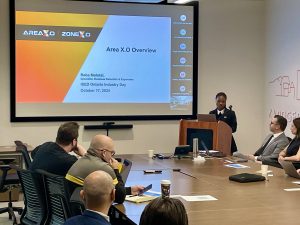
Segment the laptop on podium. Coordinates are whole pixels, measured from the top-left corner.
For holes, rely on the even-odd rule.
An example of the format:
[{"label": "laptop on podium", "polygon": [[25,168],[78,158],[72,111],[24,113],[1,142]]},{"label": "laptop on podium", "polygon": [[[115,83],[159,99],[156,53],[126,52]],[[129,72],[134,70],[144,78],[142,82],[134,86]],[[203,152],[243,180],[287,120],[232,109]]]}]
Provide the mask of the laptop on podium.
[{"label": "laptop on podium", "polygon": [[216,122],[217,120],[215,114],[197,114],[197,120],[199,121],[212,122]]}]

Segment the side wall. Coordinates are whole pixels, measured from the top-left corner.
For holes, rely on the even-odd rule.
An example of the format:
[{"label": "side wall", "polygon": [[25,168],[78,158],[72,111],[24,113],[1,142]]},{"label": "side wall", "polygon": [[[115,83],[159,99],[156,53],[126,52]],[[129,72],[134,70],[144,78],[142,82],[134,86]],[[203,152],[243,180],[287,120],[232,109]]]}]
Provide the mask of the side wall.
[{"label": "side wall", "polygon": [[288,119],[289,123],[285,133],[292,137],[290,130],[290,124],[295,117],[300,117],[300,43],[299,39],[300,35],[299,25],[300,27],[299,12],[300,2],[296,0],[288,0],[284,1],[276,0],[268,0],[266,3],[266,78],[265,86],[266,106],[265,116],[266,120],[275,114],[279,114],[284,116]]}]

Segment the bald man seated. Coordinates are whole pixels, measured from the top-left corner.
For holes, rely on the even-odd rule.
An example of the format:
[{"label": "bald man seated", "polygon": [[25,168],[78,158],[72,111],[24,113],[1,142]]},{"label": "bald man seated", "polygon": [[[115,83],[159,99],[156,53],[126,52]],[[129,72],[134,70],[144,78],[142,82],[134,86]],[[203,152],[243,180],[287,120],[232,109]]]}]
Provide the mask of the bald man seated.
[{"label": "bald man seated", "polygon": [[111,176],[114,181],[116,191],[115,198],[115,203],[123,203],[125,199],[126,195],[136,195],[145,187],[138,185],[134,186],[125,188],[124,183],[121,176],[119,172],[120,165],[118,161],[112,157],[116,154],[115,153],[113,140],[109,137],[104,135],[95,135],[91,141],[90,146],[86,154],[75,163],[73,165],[69,170],[66,176],[66,179],[78,185],[82,185],[82,179],[84,179],[91,173],[98,170],[105,171]]},{"label": "bald man seated", "polygon": [[80,196],[84,203],[85,203],[86,209],[82,215],[76,216],[69,219],[63,225],[110,225],[108,214],[109,209],[114,200],[115,196],[115,191],[112,177],[107,173],[103,171],[95,171],[86,177],[84,181],[83,188],[80,193]]}]

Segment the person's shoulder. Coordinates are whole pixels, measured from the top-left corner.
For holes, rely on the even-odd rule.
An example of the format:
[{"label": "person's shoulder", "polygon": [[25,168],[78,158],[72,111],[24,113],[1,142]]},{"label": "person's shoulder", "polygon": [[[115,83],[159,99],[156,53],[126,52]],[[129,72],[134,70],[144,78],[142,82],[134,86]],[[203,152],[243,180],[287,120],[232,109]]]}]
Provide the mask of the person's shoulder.
[{"label": "person's shoulder", "polygon": [[110,224],[103,216],[96,212],[88,210],[85,210],[82,216],[83,219],[84,217],[84,221],[87,222],[87,219],[89,219],[89,223],[87,224],[92,225],[110,225]]},{"label": "person's shoulder", "polygon": [[295,144],[298,145],[300,145],[300,138],[295,138],[293,139]]},{"label": "person's shoulder", "polygon": [[48,141],[50,142],[46,142],[42,144],[41,144],[34,148],[36,149],[33,150],[40,149],[45,149],[45,148],[54,144],[54,142],[52,142]]},{"label": "person's shoulder", "polygon": [[[279,135],[274,142],[275,143],[279,146],[284,147],[288,145],[290,141],[289,140],[285,134],[283,133]],[[268,135],[267,137],[269,137]]]},{"label": "person's shoulder", "polygon": [[41,154],[44,152],[49,151],[47,150],[51,149],[51,145],[55,142],[46,142],[42,144],[37,146],[38,147],[33,148],[35,149],[31,152],[32,157],[34,158],[36,155]]},{"label": "person's shoulder", "polygon": [[235,112],[236,111],[225,108],[224,113],[225,115],[230,116],[235,116]]},{"label": "person's shoulder", "polygon": [[285,141],[288,141],[289,143],[289,138],[286,136],[284,132],[282,133],[278,136],[280,140],[281,139]]},{"label": "person's shoulder", "polygon": [[106,225],[110,224],[105,218],[98,213],[89,210],[85,210],[83,214],[72,217],[66,220],[67,221],[63,224],[66,225],[102,225]]},{"label": "person's shoulder", "polygon": [[215,110],[212,110],[208,113],[211,114],[215,114],[217,110],[218,109],[213,109]]},{"label": "person's shoulder", "polygon": [[79,215],[72,217],[66,220],[64,224],[65,225],[73,225],[80,224],[81,218],[82,220],[82,215]]},{"label": "person's shoulder", "polygon": [[70,218],[65,221],[64,225],[107,225],[111,224],[107,221],[105,219],[95,212],[87,212],[89,213],[85,213],[82,215],[78,215]]},{"label": "person's shoulder", "polygon": [[91,168],[94,170],[101,170],[106,172],[110,174],[112,177],[115,176],[114,173],[114,171],[110,165],[106,162],[101,159],[101,158],[87,154],[86,155],[79,159],[76,163],[74,167],[82,167]]}]

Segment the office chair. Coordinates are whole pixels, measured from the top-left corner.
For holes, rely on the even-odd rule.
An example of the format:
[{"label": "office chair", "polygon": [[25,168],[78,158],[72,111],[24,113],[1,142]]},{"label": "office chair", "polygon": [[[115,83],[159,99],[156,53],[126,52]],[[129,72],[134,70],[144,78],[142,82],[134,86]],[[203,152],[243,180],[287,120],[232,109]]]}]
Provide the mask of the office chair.
[{"label": "office chair", "polygon": [[24,195],[24,204],[25,206],[19,222],[23,225],[44,225],[46,222],[48,214],[47,213],[47,209],[45,189],[43,185],[42,178],[40,174],[27,170],[22,169],[19,167],[11,164],[11,168],[16,170],[18,174],[21,184]]},{"label": "office chair", "polygon": [[0,162],[4,163],[2,164],[4,165],[0,165],[0,169],[2,172],[2,174],[0,178],[0,192],[4,192],[8,191],[9,197],[8,206],[0,209],[0,214],[8,212],[9,216],[9,220],[10,218],[13,222],[13,225],[17,225],[17,222],[16,217],[14,213],[16,211],[20,215],[21,215],[23,210],[22,207],[13,207],[12,202],[12,189],[18,187],[20,182],[18,177],[17,174],[8,174],[8,172],[11,168],[8,164],[12,163],[15,159],[16,158],[0,158]]},{"label": "office chair", "polygon": [[70,195],[69,188],[67,182],[63,176],[56,175],[37,168],[36,172],[42,175],[44,184],[47,202],[48,212],[49,216],[47,220],[47,224],[56,225],[60,225],[64,223],[69,217],[73,216],[71,208],[70,199]]},{"label": "office chair", "polygon": [[18,140],[14,141],[16,145],[16,150],[17,152],[21,152],[25,165],[26,169],[30,169],[29,168],[31,164],[31,159],[29,154],[28,151],[27,146],[21,141]]}]

